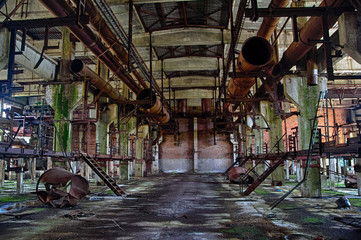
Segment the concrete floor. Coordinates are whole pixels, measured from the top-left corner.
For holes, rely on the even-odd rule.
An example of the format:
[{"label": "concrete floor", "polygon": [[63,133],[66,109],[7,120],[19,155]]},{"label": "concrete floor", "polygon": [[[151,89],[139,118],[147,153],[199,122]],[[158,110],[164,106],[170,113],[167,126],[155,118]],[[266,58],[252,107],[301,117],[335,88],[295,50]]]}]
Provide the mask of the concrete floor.
[{"label": "concrete floor", "polygon": [[[163,176],[156,176],[132,180],[124,186],[128,196],[124,198],[99,193],[107,188],[91,186],[91,191],[99,194],[91,194],[89,198],[82,200],[79,205],[73,208],[56,209],[42,206],[37,201],[22,207],[20,211],[11,211],[0,215],[0,239],[173,239],[313,239],[321,236],[325,239],[361,239],[360,226],[356,224],[360,214],[359,207],[346,210],[337,209],[334,200],[338,198],[334,196],[318,199],[305,199],[295,196],[288,199],[277,208],[271,211],[268,206],[288,188],[275,188],[265,185],[249,197],[239,197],[239,185],[231,185],[220,175],[172,174]],[[353,225],[341,219],[351,220],[355,220]]]}]

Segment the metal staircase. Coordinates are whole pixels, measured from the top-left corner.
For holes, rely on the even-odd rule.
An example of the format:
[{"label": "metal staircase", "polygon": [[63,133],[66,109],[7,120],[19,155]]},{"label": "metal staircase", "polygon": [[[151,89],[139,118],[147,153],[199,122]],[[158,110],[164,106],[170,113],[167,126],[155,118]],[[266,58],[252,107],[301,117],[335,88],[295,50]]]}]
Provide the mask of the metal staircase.
[{"label": "metal staircase", "polygon": [[257,177],[257,178],[243,193],[243,195],[247,196],[255,190],[271,173],[287,159],[288,155],[288,153],[283,153],[276,159],[272,161],[272,163],[267,169],[267,170]]},{"label": "metal staircase", "polygon": [[103,181],[117,196],[121,196],[125,194],[125,192],[117,185],[115,180],[108,175],[103,170],[97,162],[97,161],[90,156],[86,153],[80,152],[80,155],[83,159],[91,168]]}]

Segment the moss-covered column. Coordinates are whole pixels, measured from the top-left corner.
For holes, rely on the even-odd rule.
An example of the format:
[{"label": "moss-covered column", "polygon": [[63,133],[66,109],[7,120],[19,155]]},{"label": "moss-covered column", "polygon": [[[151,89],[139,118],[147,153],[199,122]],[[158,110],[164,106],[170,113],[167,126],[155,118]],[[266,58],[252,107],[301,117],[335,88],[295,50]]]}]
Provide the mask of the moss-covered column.
[{"label": "moss-covered column", "polygon": [[[283,152],[283,141],[281,140],[279,141],[283,134],[282,125],[282,120],[280,116],[281,115],[276,115],[275,112],[273,104],[269,102],[261,102],[261,113],[264,115],[268,122],[270,127],[270,139],[269,144],[270,149],[271,149],[275,146],[277,146],[273,149],[273,153]],[[283,164],[282,164],[274,170],[271,175],[272,185],[275,186],[280,186],[284,185],[285,181],[285,177],[284,168]]]},{"label": "moss-covered column", "polygon": [[[316,113],[316,109],[318,102],[319,92],[327,87],[325,79],[320,79],[318,86],[307,86],[307,78],[297,77],[286,77],[285,81],[286,89],[286,94],[290,100],[292,100],[298,107],[300,114],[298,117],[298,132],[299,134],[298,139],[299,145],[299,149],[303,150],[307,150],[309,147],[312,131],[312,122],[314,118]],[[320,170],[319,159],[313,159],[311,162],[307,177],[307,179],[301,187],[302,197],[321,197],[321,185]]]},{"label": "moss-covered column", "polygon": [[5,173],[5,160],[0,160],[0,187],[4,187]]},{"label": "moss-covered column", "polygon": [[22,158],[18,158],[17,162],[17,166],[19,169],[20,170],[16,173],[17,181],[17,194],[23,194],[24,192],[24,181],[23,183],[24,176],[24,159]]},{"label": "moss-covered column", "polygon": [[357,183],[357,187],[358,195],[361,196],[361,170],[360,172],[361,164],[361,158],[357,158],[356,161],[356,165],[354,166],[358,166],[355,168],[359,171],[356,171]]},{"label": "moss-covered column", "polygon": [[[55,125],[58,131],[59,135],[58,137],[54,132],[56,138],[55,151],[62,151],[60,141],[63,146],[65,151],[70,152],[71,150],[71,134],[72,132],[70,120],[71,120],[71,111],[80,100],[81,102],[81,84],[68,84],[66,85],[60,85],[52,86],[47,89],[47,97],[46,99],[49,105],[51,105],[54,110],[54,117]],[[73,54],[73,46],[70,40],[70,31],[63,27],[63,34],[61,59],[59,75],[58,76],[58,81],[68,81],[71,77],[69,70],[69,62],[71,61]]]},{"label": "moss-covered column", "polygon": [[[136,126],[136,118],[131,118],[126,124],[119,126],[121,127],[120,138],[120,153],[122,157],[127,158],[129,155],[129,150],[128,152],[129,146],[129,138],[130,132],[134,130]],[[130,173],[129,169],[131,164],[131,162],[127,160],[119,162],[119,178],[125,180],[129,180],[130,178]],[[128,95],[129,90],[128,87],[123,84],[122,91],[122,95],[126,98],[130,97]]]},{"label": "moss-covered column", "polygon": [[336,159],[332,157],[332,158],[329,159],[330,163],[330,168],[329,177],[330,185],[330,189],[335,189],[335,181],[336,165]]},{"label": "moss-covered column", "polygon": [[144,175],[145,166],[143,156],[144,158],[144,141],[143,141],[147,134],[147,130],[148,126],[140,126],[138,129],[138,137],[136,138],[135,145],[135,171],[134,173],[136,177],[143,177]]},{"label": "moss-covered column", "polygon": [[[254,131],[255,139],[255,153],[258,154],[264,154],[264,132],[263,128],[267,127],[266,126],[265,122],[262,117],[258,116],[256,116],[255,121],[256,125],[261,128]],[[260,175],[265,171],[265,165],[262,161],[262,163],[258,164],[255,169],[255,170],[259,176]]]}]

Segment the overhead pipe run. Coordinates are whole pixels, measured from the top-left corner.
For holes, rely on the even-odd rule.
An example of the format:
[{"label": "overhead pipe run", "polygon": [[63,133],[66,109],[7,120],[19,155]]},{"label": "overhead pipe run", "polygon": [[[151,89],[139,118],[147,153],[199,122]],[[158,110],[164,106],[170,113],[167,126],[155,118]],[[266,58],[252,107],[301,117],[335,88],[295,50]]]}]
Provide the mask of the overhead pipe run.
[{"label": "overhead pipe run", "polygon": [[[264,16],[263,21],[257,34],[258,37],[262,37],[268,40],[270,39],[273,34],[275,29],[277,26],[280,19],[280,17],[265,17]],[[268,8],[270,9],[277,8],[282,8],[287,7],[290,1],[288,0],[274,0],[269,4]]]},{"label": "overhead pipe run", "polygon": [[[137,94],[141,89],[137,84],[130,76],[125,74],[125,69],[117,60],[114,56],[102,42],[98,38],[88,26],[82,26],[74,25],[68,27],[71,32],[96,56],[118,77],[128,86],[130,90]],[[64,0],[38,0],[56,16],[59,17],[75,16],[76,15],[74,11],[70,5]]]},{"label": "overhead pipe run", "polygon": [[118,90],[111,86],[109,82],[108,82],[102,78],[88,67],[80,60],[76,59],[71,62],[70,67],[70,71],[74,74],[81,77],[88,78],[89,78],[90,83],[96,87],[97,89],[101,91],[110,98],[116,103],[120,103],[126,99],[122,96]]},{"label": "overhead pipe run", "polygon": [[137,96],[137,100],[149,101],[149,103],[146,103],[140,104],[141,108],[145,111],[152,114],[158,115],[160,116],[156,116],[152,117],[159,123],[162,124],[166,124],[169,122],[170,118],[169,114],[166,108],[162,105],[161,101],[152,90],[148,88],[149,89],[145,89],[141,90]]},{"label": "overhead pipe run", "polygon": [[[124,64],[128,64],[128,54],[125,50],[123,46],[118,40],[116,36],[110,28],[93,3],[89,0],[85,0],[85,9],[89,16],[90,23],[95,31],[96,31],[105,43],[110,47],[117,58]],[[144,88],[148,88],[148,87],[143,79],[140,75],[137,70],[132,72],[135,77],[138,81]],[[76,5],[78,1],[72,0],[72,1]]]},{"label": "overhead pipe run", "polygon": [[[322,17],[317,16],[313,16],[307,21],[299,33],[299,42],[292,42],[288,49],[284,53],[282,58],[279,63],[279,67],[277,67],[282,69],[282,75],[292,67],[300,60],[316,45],[317,41],[323,37],[323,26]],[[329,7],[336,8],[342,6],[340,5],[349,4],[348,1],[340,0],[324,0],[318,7]],[[327,17],[327,22],[328,24],[327,29],[331,28],[336,22],[338,18],[338,15],[333,15],[329,14]]]},{"label": "overhead pipe run", "polygon": [[[237,62],[237,73],[249,73],[261,70],[264,67],[271,63],[272,63],[272,59],[273,53],[272,47],[268,41],[264,38],[260,37],[251,37],[244,42],[242,49]],[[250,89],[255,83],[255,77],[238,77],[234,78],[231,78],[228,85],[227,92],[228,97],[233,98],[246,96]]]}]

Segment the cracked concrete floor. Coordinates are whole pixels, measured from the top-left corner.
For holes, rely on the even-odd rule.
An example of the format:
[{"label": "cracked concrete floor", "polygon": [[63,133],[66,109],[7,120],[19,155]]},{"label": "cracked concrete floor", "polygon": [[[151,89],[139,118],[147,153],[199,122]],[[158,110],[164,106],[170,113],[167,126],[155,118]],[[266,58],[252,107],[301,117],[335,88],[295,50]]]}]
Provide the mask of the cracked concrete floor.
[{"label": "cracked concrete floor", "polygon": [[[293,223],[279,224],[280,218],[289,216],[286,214],[282,215],[280,209],[276,209],[276,213],[272,215],[267,209],[267,203],[262,197],[255,195],[245,198],[239,196],[239,185],[229,185],[222,176],[209,174],[170,174],[163,176],[155,176],[138,179],[124,185],[125,192],[129,195],[125,198],[108,195],[103,196],[91,194],[89,198],[81,201],[77,207],[64,209],[55,209],[35,204],[26,208],[22,211],[0,215],[0,239],[173,239],[290,239],[315,239],[319,233],[310,231],[303,234],[300,228],[295,233]],[[349,236],[353,237],[359,236],[356,228]],[[98,192],[99,188],[92,187],[92,192]],[[296,219],[298,213],[294,212]]]}]

